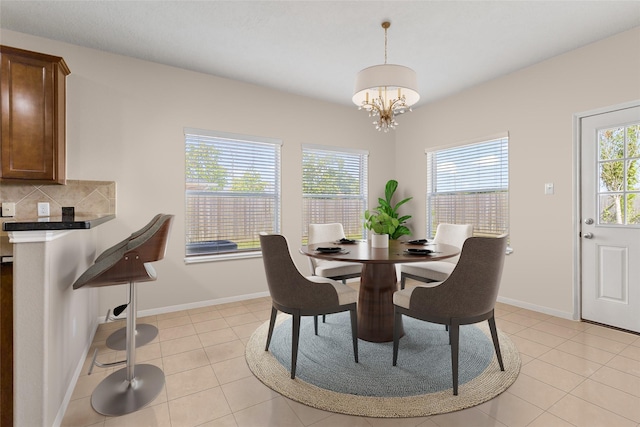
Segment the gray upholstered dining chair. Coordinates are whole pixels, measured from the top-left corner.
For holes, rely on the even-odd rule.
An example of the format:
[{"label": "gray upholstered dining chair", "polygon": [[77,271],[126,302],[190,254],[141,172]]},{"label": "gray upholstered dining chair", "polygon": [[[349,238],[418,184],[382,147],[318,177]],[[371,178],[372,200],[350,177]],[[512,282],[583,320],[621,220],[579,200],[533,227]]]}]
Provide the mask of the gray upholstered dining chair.
[{"label": "gray upholstered dining chair", "polygon": [[[311,274],[314,276],[319,276],[328,278],[339,281],[346,285],[346,279],[360,277],[362,269],[362,264],[338,261],[324,260],[311,257],[307,257],[310,264]],[[326,224],[309,224],[308,243],[310,244],[326,242],[336,242],[346,237],[341,223],[328,223]]]},{"label": "gray upholstered dining chair", "polygon": [[[432,283],[397,291],[393,295],[395,326],[400,325],[402,315],[433,323],[448,325],[451,351],[453,394],[458,395],[458,365],[459,331],[460,325],[474,324],[487,319],[489,326],[500,370],[505,371],[500,350],[494,314],[494,308],[500,284],[506,250],[507,236],[503,235],[497,238],[481,237],[471,237],[464,242],[459,261],[448,278],[440,283]],[[400,330],[394,326],[393,366],[397,366]]]},{"label": "gray upholstered dining chair", "polygon": [[278,311],[292,315],[292,340],[291,379],[295,378],[299,340],[301,316],[314,316],[315,332],[317,336],[317,315],[349,311],[351,317],[352,339],[355,362],[358,363],[357,320],[357,311],[356,307],[357,295],[356,291],[333,280],[319,277],[304,277],[293,262],[287,241],[284,236],[276,234],[261,234],[260,239],[264,266],[269,290],[272,300],[272,309],[265,351],[268,351],[272,336]]},{"label": "gray upholstered dining chair", "polygon": [[[401,277],[401,289],[405,288],[406,279],[409,278],[426,283],[443,281],[450,275],[459,259],[459,256],[454,257],[439,261],[424,262],[403,264],[400,269]],[[434,243],[446,244],[461,248],[465,240],[473,235],[473,225],[469,224],[452,224],[442,223],[438,225],[434,239]]]}]

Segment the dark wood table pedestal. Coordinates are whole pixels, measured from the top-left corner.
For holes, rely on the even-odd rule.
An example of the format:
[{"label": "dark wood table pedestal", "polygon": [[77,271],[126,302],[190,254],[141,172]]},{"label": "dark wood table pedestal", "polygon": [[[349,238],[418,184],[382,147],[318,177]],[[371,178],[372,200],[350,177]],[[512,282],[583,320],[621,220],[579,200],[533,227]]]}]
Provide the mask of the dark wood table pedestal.
[{"label": "dark wood table pedestal", "polygon": [[362,270],[358,306],[358,338],[372,342],[388,342],[393,340],[394,318],[393,293],[397,290],[396,269],[394,264],[364,264]]}]

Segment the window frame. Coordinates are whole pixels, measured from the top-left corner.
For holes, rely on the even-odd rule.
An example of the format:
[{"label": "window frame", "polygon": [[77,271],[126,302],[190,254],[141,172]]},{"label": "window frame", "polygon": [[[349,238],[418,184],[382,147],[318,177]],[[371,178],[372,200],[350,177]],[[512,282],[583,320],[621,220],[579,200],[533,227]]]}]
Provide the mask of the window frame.
[{"label": "window frame", "polygon": [[[185,188],[185,225],[184,262],[187,264],[234,259],[262,257],[259,242],[257,247],[244,250],[240,249],[222,252],[210,252],[199,254],[188,254],[187,247],[191,243],[189,235],[191,229],[189,223],[192,219],[189,213],[189,197],[201,193],[215,193],[214,198],[221,196],[237,198],[250,198],[262,193],[245,193],[250,195],[244,196],[245,192],[234,192],[223,189],[218,191],[212,190],[205,190],[189,189],[187,165],[187,151],[190,135],[194,139],[210,140],[211,144],[220,139],[224,145],[247,144],[255,147],[262,146],[273,148],[274,161],[272,178],[269,182],[273,185],[273,190],[269,193],[273,199],[273,215],[271,219],[274,230],[257,230],[279,233],[281,229],[282,193],[281,189],[282,169],[282,140],[278,139],[225,132],[184,127],[185,168],[184,172]],[[239,159],[252,159],[248,155]]]},{"label": "window frame", "polygon": [[[301,190],[302,196],[302,244],[308,243],[308,224],[313,223],[308,213],[305,213],[305,207],[308,200],[315,199],[350,200],[359,200],[361,205],[358,216],[359,232],[356,237],[362,240],[366,235],[366,231],[364,227],[364,212],[367,208],[368,204],[368,167],[369,151],[346,147],[331,146],[312,144],[302,144],[301,147],[302,154],[301,158],[302,174],[301,182],[302,186]],[[358,196],[332,193],[319,193],[315,194],[311,193],[305,194],[304,191],[305,187],[304,183],[305,179],[305,154],[313,152],[329,156],[334,155],[341,156],[358,157],[359,192]],[[345,228],[345,235],[355,237],[356,235],[353,231],[354,225],[345,224],[336,217],[328,222],[341,222]]]},{"label": "window frame", "polygon": [[[497,134],[462,142],[441,146],[433,147],[425,149],[427,182],[425,195],[426,233],[428,238],[433,238],[437,227],[436,222],[446,222],[442,221],[434,220],[432,214],[432,200],[433,194],[445,194],[454,195],[462,193],[466,193],[477,194],[506,192],[503,202],[507,204],[503,214],[504,227],[494,232],[486,231],[475,223],[478,221],[465,221],[457,223],[472,223],[474,226],[474,236],[496,236],[502,234],[508,234],[510,226],[510,211],[509,146],[510,144],[508,132]],[[431,156],[436,153],[476,146],[502,140],[506,143],[506,170],[499,173],[502,176],[506,175],[506,188],[502,189],[494,188],[492,192],[490,187],[476,189],[472,191],[466,190],[451,191],[445,192],[432,191],[436,184],[434,176],[436,172],[430,164],[438,160],[432,160]],[[512,249],[508,248],[507,252],[511,253]]]}]

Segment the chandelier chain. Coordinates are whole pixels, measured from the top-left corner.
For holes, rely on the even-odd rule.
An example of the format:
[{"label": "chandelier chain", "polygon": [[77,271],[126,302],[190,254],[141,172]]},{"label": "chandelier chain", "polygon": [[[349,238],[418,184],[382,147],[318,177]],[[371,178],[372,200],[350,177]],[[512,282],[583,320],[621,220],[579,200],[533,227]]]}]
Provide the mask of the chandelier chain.
[{"label": "chandelier chain", "polygon": [[383,24],[384,30],[384,64],[387,64],[387,32],[388,26],[384,26]]}]

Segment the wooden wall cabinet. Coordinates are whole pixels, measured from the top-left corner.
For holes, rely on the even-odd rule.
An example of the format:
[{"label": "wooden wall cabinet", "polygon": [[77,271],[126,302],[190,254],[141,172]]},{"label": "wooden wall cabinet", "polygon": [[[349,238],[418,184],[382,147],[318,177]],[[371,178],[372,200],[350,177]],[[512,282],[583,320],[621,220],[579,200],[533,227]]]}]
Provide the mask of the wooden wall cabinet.
[{"label": "wooden wall cabinet", "polygon": [[64,184],[66,177],[66,113],[66,77],[70,71],[63,58],[24,50],[6,46],[0,46],[0,91],[1,105],[0,156],[0,181],[27,181],[35,183],[53,183]]}]

